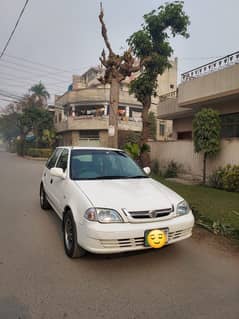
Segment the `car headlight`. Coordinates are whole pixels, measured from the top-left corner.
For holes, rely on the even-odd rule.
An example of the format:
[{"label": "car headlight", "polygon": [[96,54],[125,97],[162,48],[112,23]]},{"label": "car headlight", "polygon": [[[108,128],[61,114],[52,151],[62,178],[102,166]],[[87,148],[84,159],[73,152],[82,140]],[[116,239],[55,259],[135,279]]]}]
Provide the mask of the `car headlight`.
[{"label": "car headlight", "polygon": [[189,213],[190,211],[190,209],[188,204],[185,200],[181,202],[177,205],[177,209],[176,214],[177,216],[181,216]]},{"label": "car headlight", "polygon": [[85,212],[84,217],[89,221],[97,221],[101,223],[122,223],[123,221],[123,220],[119,213],[116,211],[112,209],[100,208],[90,208]]}]

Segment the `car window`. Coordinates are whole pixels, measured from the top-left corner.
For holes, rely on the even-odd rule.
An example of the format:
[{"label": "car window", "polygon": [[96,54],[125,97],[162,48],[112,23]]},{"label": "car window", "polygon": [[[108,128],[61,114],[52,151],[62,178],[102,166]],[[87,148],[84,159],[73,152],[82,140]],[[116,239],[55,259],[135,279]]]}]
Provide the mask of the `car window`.
[{"label": "car window", "polygon": [[101,150],[81,150],[77,149],[71,151],[70,167],[70,175],[71,179],[75,180],[94,179],[110,179],[133,178],[146,178],[146,177],[142,170],[138,166],[128,155],[121,151]]},{"label": "car window", "polygon": [[68,155],[69,151],[66,149],[64,149],[59,158],[57,162],[57,163],[56,167],[61,168],[62,168],[65,173],[66,168],[67,170],[68,159]]},{"label": "car window", "polygon": [[53,153],[49,159],[48,160],[46,164],[46,166],[49,170],[50,169],[55,166],[57,160],[59,156],[62,151],[62,149],[61,148],[57,148]]}]

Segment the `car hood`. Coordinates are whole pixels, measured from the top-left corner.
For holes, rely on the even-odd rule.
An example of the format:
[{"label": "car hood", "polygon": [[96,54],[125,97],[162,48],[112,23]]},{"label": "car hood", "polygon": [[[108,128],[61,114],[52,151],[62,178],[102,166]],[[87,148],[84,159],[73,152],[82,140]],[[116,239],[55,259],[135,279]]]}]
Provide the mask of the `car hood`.
[{"label": "car hood", "polygon": [[75,181],[76,184],[81,190],[87,196],[93,207],[121,209],[124,208],[130,211],[163,209],[170,208],[182,200],[180,196],[160,183],[150,178],[144,179],[129,179],[107,180],[95,180]]}]

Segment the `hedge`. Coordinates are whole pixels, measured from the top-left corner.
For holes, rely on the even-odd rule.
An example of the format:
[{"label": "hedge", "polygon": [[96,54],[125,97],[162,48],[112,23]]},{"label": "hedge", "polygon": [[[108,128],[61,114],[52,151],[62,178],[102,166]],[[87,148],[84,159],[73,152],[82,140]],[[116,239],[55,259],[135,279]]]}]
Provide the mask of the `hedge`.
[{"label": "hedge", "polygon": [[33,157],[48,158],[49,158],[52,153],[52,149],[48,148],[30,148],[25,150],[25,155]]},{"label": "hedge", "polygon": [[215,188],[226,190],[226,191],[239,192],[239,165],[227,165],[224,167],[222,167],[215,171],[209,178],[209,185]]}]

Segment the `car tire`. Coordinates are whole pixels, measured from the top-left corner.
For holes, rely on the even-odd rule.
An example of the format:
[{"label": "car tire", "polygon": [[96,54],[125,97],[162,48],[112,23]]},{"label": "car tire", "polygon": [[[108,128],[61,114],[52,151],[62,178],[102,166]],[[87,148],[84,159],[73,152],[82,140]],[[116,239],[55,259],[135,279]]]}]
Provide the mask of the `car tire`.
[{"label": "car tire", "polygon": [[64,246],[65,252],[68,257],[73,258],[78,258],[83,257],[86,253],[86,252],[83,248],[78,245],[77,240],[77,234],[75,222],[72,214],[70,210],[68,210],[65,214],[63,220],[63,226]]},{"label": "car tire", "polygon": [[41,184],[40,189],[40,205],[43,210],[47,210],[50,209],[50,205],[47,199],[46,194],[44,189],[43,184]]}]

